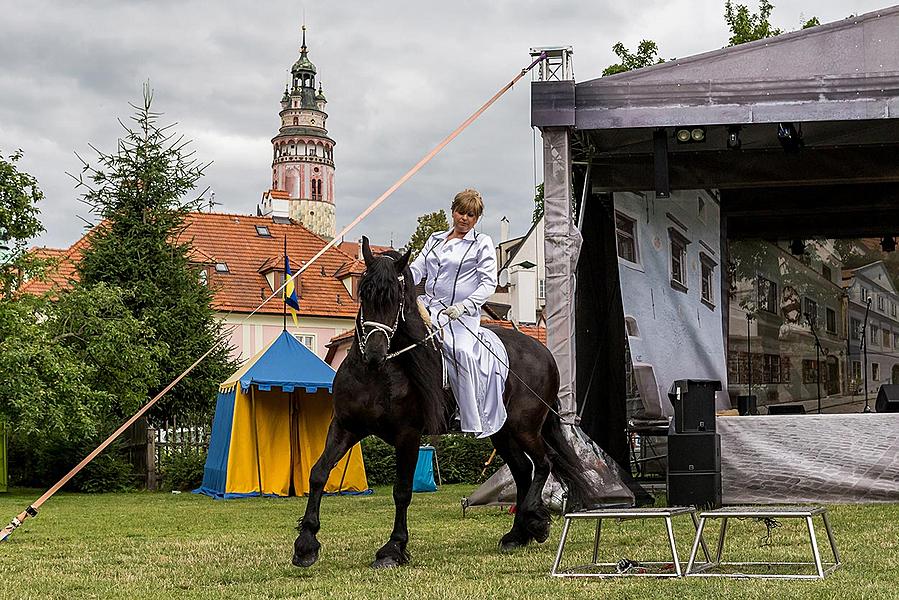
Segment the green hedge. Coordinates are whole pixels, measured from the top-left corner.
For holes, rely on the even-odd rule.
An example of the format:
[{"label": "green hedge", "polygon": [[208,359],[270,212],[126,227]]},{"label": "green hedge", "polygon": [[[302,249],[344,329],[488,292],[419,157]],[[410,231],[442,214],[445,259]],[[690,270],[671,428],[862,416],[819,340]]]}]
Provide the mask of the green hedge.
[{"label": "green hedge", "polygon": [[[437,459],[443,484],[460,483],[477,484],[493,474],[503,463],[500,457],[496,456],[482,478],[481,474],[485,463],[492,453],[493,447],[489,439],[478,439],[472,436],[461,434],[449,434],[440,437],[435,444]],[[364,462],[369,485],[380,485],[393,484],[395,477],[395,461],[394,448],[378,438],[372,436],[364,439],[362,443]],[[421,443],[429,441],[424,438]]]}]

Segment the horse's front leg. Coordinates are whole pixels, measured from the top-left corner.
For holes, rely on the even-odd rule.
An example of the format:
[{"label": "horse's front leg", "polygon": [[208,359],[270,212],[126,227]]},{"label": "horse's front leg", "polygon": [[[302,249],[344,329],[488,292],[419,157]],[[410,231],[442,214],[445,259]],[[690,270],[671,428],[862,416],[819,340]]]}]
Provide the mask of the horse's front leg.
[{"label": "horse's front leg", "polygon": [[395,518],[394,527],[388,542],[377,551],[375,559],[371,566],[375,568],[383,568],[400,566],[408,562],[409,558],[406,548],[408,541],[407,511],[412,497],[412,487],[415,469],[417,461],[420,442],[420,430],[406,430],[396,438],[395,444],[396,450],[396,477],[393,490],[393,495],[395,506]]},{"label": "horse's front leg", "polygon": [[298,526],[299,534],[295,541],[292,562],[296,567],[309,567],[317,561],[321,545],[316,536],[320,528],[320,505],[324,487],[333,468],[352,446],[359,441],[359,436],[343,428],[336,419],[331,422],[323,453],[312,469],[310,475],[310,491],[304,516]]}]

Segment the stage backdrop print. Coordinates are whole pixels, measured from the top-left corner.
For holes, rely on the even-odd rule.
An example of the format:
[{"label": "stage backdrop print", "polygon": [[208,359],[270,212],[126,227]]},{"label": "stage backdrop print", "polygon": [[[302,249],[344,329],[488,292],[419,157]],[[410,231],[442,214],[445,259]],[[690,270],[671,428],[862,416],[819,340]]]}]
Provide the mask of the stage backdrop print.
[{"label": "stage backdrop print", "polygon": [[[637,193],[623,192],[614,194],[619,273],[628,340],[635,377],[646,417],[670,416],[673,410],[667,394],[673,381],[681,379],[713,379],[721,381],[723,391],[727,389],[725,352],[722,319],[721,276],[724,263],[720,246],[719,206],[714,194],[703,190],[673,191],[670,198],[656,198],[654,192]],[[718,409],[731,407],[725,391],[717,395]]]}]

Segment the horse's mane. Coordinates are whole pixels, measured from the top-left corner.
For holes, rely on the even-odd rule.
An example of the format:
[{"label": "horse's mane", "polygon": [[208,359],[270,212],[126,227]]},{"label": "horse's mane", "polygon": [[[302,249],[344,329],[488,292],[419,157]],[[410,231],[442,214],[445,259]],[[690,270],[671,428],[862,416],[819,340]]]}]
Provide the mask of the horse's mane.
[{"label": "horse's mane", "polygon": [[[404,300],[404,313],[392,342],[391,349],[396,351],[424,339],[429,332],[417,308],[417,299],[411,270],[405,265],[402,292],[397,283],[396,264],[403,256],[396,251],[389,250],[374,258],[360,281],[360,297],[389,306],[398,306],[401,292]],[[426,431],[432,434],[442,433],[446,428],[449,406],[448,397],[442,386],[442,367],[440,355],[429,341],[393,359],[401,367],[415,389]]]}]

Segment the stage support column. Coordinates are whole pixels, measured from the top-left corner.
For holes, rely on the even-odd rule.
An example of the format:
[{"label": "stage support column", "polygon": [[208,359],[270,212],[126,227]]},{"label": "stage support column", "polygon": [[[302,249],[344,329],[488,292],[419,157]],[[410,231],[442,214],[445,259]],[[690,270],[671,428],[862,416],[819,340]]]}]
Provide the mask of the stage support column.
[{"label": "stage support column", "polygon": [[547,345],[554,356],[560,372],[560,411],[564,421],[571,422],[576,413],[575,378],[575,273],[582,239],[573,214],[572,189],[572,171],[568,128],[546,127],[541,130],[543,136],[545,256],[545,281],[546,299]]}]

